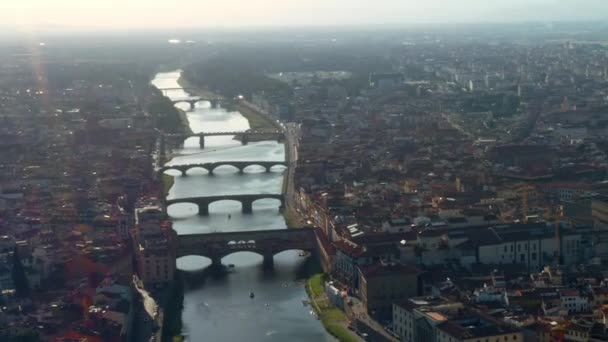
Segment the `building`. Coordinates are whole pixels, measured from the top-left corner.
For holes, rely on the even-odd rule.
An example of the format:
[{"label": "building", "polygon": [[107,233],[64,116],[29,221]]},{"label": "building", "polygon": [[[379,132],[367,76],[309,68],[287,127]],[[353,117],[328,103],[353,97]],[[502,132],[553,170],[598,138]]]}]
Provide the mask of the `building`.
[{"label": "building", "polygon": [[372,264],[380,262],[389,263],[398,261],[399,252],[395,243],[387,243],[376,245],[372,244],[373,238],[367,239],[368,235],[363,235],[356,238],[357,242],[369,240],[370,244],[360,245],[347,240],[339,240],[334,243],[336,251],[334,270],[335,275],[343,284],[348,286],[351,292],[355,292],[359,290],[358,267]]},{"label": "building", "polygon": [[592,198],[591,207],[592,215],[594,222],[594,230],[608,230],[608,196],[601,196],[597,195]]},{"label": "building", "polygon": [[0,292],[7,290],[14,290],[14,284],[11,271],[12,267],[10,263],[0,260]]},{"label": "building", "polygon": [[448,319],[447,315],[456,313],[465,307],[462,303],[453,301],[439,297],[417,297],[393,304],[392,320],[393,330],[399,337],[401,341],[409,342],[420,341],[435,341],[435,332],[434,328]]},{"label": "building", "polygon": [[369,315],[380,320],[389,319],[392,317],[392,311],[393,303],[401,302],[411,297],[421,295],[422,287],[420,275],[422,273],[416,268],[411,266],[398,264],[376,264],[359,267],[359,278],[360,282],[359,286],[361,299]]},{"label": "building", "polygon": [[566,310],[571,313],[579,313],[589,311],[589,298],[580,294],[580,292],[576,289],[572,289],[566,288],[559,291],[561,302],[562,300],[562,309]]},{"label": "building", "polygon": [[120,237],[125,240],[129,238],[130,233],[133,228],[135,218],[133,213],[127,210],[123,206],[118,205],[115,213],[116,217],[117,225],[117,230]]},{"label": "building", "polygon": [[443,227],[426,229],[418,233],[417,246],[421,252],[420,262],[425,265],[433,265],[442,264],[456,260],[463,266],[469,268],[475,264],[497,265],[512,264],[518,264],[523,265],[531,271],[538,271],[545,265],[559,259],[563,264],[568,265],[579,263],[592,256],[593,251],[583,229],[579,230],[560,228],[557,232],[555,226],[542,223],[487,225],[452,229]]},{"label": "building", "polygon": [[436,342],[467,342],[490,341],[523,341],[523,333],[519,330],[493,321],[474,314],[451,319],[439,325],[438,325]]},{"label": "building", "polygon": [[548,183],[542,186],[542,190],[549,195],[563,202],[568,201],[575,201],[581,198],[581,197],[590,195],[594,187],[590,184],[570,182],[555,182],[553,183]]},{"label": "building", "polygon": [[157,204],[155,198],[147,202],[141,201],[140,207],[135,209],[135,228],[133,231],[133,237],[134,249],[136,257],[136,269],[139,276],[144,284],[163,285],[173,280],[176,267],[176,263],[174,234],[171,222],[166,220],[166,215],[161,206]]}]

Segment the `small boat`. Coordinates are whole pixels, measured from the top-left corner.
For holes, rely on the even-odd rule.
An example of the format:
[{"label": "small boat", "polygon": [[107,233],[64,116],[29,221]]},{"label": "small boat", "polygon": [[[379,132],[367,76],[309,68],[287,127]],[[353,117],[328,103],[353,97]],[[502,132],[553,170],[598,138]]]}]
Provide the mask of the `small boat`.
[{"label": "small boat", "polygon": [[236,266],[233,264],[229,264],[228,267],[233,268]]},{"label": "small boat", "polygon": [[228,214],[228,220],[232,219],[231,218],[231,214]]},{"label": "small boat", "polygon": [[255,296],[253,292],[250,292],[250,296],[249,294],[250,298],[254,298],[254,296]]}]

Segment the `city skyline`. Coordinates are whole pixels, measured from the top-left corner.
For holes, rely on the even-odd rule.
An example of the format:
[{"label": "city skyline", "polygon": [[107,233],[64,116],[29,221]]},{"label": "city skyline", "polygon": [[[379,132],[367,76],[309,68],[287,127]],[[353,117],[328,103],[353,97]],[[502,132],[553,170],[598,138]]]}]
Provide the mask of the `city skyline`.
[{"label": "city skyline", "polygon": [[38,0],[12,1],[0,6],[0,20],[4,29],[21,32],[40,31],[114,31],[128,29],[179,29],[212,27],[227,28],[238,28],[248,26],[331,26],[354,25],[402,25],[456,23],[501,23],[529,21],[571,21],[600,20],[608,17],[608,3],[600,0],[510,0],[485,1],[479,0],[444,1],[436,0],[380,0],[372,4],[366,1],[332,0],[328,1],[312,0],[305,3],[293,1],[256,0],[245,3],[235,0],[221,2],[184,0],[180,2],[131,0],[124,3],[116,0],[82,2],[75,0],[61,0],[50,2]]}]

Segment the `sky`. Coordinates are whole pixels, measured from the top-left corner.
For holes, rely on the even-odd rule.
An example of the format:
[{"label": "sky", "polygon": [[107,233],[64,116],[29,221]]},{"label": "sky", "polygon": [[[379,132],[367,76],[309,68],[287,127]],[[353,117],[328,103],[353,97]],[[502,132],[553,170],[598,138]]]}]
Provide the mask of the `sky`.
[{"label": "sky", "polygon": [[0,0],[0,27],[12,30],[106,30],[117,31],[129,29],[145,29],[261,26],[354,25],[407,25],[411,24],[539,21],[588,20],[608,20],[608,0]]}]

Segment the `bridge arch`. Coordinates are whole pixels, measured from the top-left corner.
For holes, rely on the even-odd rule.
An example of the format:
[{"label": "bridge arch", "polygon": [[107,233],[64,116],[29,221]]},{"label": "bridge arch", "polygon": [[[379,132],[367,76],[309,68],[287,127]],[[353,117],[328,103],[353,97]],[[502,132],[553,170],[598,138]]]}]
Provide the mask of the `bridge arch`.
[{"label": "bridge arch", "polygon": [[205,215],[200,213],[200,209],[196,203],[192,202],[177,202],[173,203],[167,205],[166,208],[167,212],[171,218],[176,219],[185,218],[197,215]]},{"label": "bridge arch", "polygon": [[244,168],[241,166],[237,164],[228,162],[223,163],[221,162],[217,162],[219,163],[214,163],[214,165],[209,166],[209,173],[212,174],[219,168],[222,169],[231,169],[235,170],[240,173],[244,172]]},{"label": "bridge arch", "polygon": [[183,174],[184,176],[189,175],[207,175],[211,174],[209,171],[209,169],[202,165],[194,165],[185,169]]},{"label": "bridge arch", "polygon": [[184,170],[179,166],[175,165],[177,166],[168,166],[164,167],[159,170],[159,173],[163,175],[167,175],[175,177],[180,176],[184,176],[185,174]]},{"label": "bridge arch", "polygon": [[209,212],[214,212],[226,214],[227,213],[231,213],[237,211],[244,211],[243,202],[237,199],[230,199],[232,198],[225,199],[219,198],[208,203],[208,208]]},{"label": "bridge arch", "polygon": [[190,105],[190,110],[194,110],[196,108],[196,104],[202,102],[209,103],[209,107],[207,108],[216,108],[219,106],[219,102],[217,99],[209,98],[185,98],[181,99],[176,99],[171,102],[175,105],[182,103],[186,103]]},{"label": "bridge arch", "polygon": [[278,202],[279,203],[279,207],[283,207],[284,205],[284,200],[282,196],[269,195],[268,197],[262,197],[251,200],[251,204],[252,210],[254,206],[262,206],[264,202],[265,203],[270,201],[271,199],[274,203]]},{"label": "bridge arch", "polygon": [[212,265],[212,259],[208,257],[200,255],[185,255],[177,258],[176,262],[176,266],[179,270],[187,272],[196,272],[201,271]]},{"label": "bridge arch", "polygon": [[278,163],[273,165],[268,168],[268,172],[282,172],[287,169],[287,167],[286,163]]},{"label": "bridge arch", "polygon": [[252,163],[243,167],[243,173],[249,172],[250,173],[259,173],[253,170],[257,169],[262,169],[262,172],[270,172],[272,165],[268,164],[260,163]]}]

